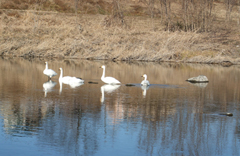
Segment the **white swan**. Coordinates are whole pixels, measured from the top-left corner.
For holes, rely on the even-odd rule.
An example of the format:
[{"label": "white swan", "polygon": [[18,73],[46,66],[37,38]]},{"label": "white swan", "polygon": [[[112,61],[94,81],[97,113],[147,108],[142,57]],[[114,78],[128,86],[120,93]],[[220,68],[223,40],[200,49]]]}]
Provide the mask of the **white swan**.
[{"label": "white swan", "polygon": [[149,86],[150,84],[148,80],[147,79],[147,75],[145,74],[140,77],[144,77],[144,79],[141,83],[141,85]]},{"label": "white swan", "polygon": [[46,66],[45,70],[42,72],[49,77],[47,78],[49,79],[53,78],[52,77],[57,75],[57,74],[54,70],[50,69],[48,69],[48,62],[45,62]]},{"label": "white swan", "polygon": [[80,78],[75,77],[65,76],[63,78],[63,69],[61,68],[59,68],[60,72],[59,82],[62,83],[71,85],[72,83],[72,85],[76,83],[85,83],[83,82],[85,81]]},{"label": "white swan", "polygon": [[103,73],[101,79],[104,83],[111,84],[117,84],[122,83],[116,79],[112,77],[105,77],[105,65],[103,65],[99,68],[103,68]]}]

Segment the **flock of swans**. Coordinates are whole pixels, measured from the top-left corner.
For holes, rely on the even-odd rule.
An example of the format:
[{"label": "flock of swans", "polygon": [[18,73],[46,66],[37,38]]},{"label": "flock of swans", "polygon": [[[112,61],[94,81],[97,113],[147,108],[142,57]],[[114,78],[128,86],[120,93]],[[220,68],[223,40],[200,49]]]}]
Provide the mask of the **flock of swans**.
[{"label": "flock of swans", "polygon": [[[103,68],[103,72],[101,78],[102,81],[108,85],[101,86],[101,92],[102,90],[104,94],[104,90],[109,92],[114,90],[120,86],[121,82],[115,78],[113,77],[105,77],[105,72],[106,68],[105,65],[103,65],[99,68]],[[62,83],[65,84],[67,84],[74,88],[83,84],[84,84],[84,80],[80,78],[76,77],[67,76],[63,76],[63,69],[61,68],[59,68],[60,72],[59,80],[60,86],[60,93],[62,89]],[[46,91],[47,89],[48,88],[53,88],[56,84],[56,83],[51,81],[51,79],[52,77],[57,75],[57,73],[53,70],[48,68],[48,62],[45,62],[46,65],[44,70],[43,73],[44,74],[47,76],[50,83],[44,83],[43,86],[45,89]],[[144,79],[141,83],[141,88],[143,89],[143,93],[144,97],[146,95],[146,91],[148,88],[150,84],[148,80],[147,79],[147,75],[145,74],[140,77],[144,77]],[[45,91],[45,95],[46,97],[46,93]]]}]

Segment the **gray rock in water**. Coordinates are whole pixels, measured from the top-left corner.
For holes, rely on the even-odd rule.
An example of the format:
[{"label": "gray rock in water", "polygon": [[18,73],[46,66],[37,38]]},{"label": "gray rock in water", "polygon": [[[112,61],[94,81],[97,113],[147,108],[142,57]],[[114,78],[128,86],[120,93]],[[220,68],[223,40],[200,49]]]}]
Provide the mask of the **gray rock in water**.
[{"label": "gray rock in water", "polygon": [[198,77],[193,77],[186,80],[186,81],[194,83],[204,83],[209,82],[209,81],[207,77],[203,75],[199,75]]}]

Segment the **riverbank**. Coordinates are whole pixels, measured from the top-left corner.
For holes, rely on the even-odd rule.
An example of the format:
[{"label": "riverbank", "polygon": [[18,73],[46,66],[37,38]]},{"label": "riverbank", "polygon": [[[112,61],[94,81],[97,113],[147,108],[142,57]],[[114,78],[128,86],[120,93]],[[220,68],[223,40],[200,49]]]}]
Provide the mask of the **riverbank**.
[{"label": "riverbank", "polygon": [[145,17],[125,16],[125,25],[120,27],[116,24],[115,26],[108,26],[106,23],[110,20],[108,15],[95,15],[73,14],[26,10],[28,11],[6,10],[1,10],[0,15],[0,55],[3,57],[36,57],[59,58],[99,59],[116,60],[129,61],[127,60],[148,61],[169,61],[174,62],[213,63],[229,65],[234,64],[240,64],[239,54],[240,50],[239,34],[234,30],[222,30],[218,32],[212,33],[205,32],[201,33],[179,31],[171,32],[165,31],[159,19]]}]

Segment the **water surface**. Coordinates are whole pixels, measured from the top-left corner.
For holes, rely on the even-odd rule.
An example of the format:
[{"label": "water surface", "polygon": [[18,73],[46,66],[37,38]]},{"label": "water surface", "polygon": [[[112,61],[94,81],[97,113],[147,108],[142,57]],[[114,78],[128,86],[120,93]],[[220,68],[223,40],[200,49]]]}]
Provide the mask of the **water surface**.
[{"label": "water surface", "polygon": [[[240,97],[240,66],[223,67],[216,65],[186,64],[152,63],[137,63],[71,60],[48,60],[0,59],[0,66],[0,144],[0,155],[14,156],[19,155],[100,155],[128,156],[137,155],[217,155],[240,155],[240,125],[239,121]],[[82,77],[86,82],[81,85],[74,85],[58,84],[59,67],[63,67],[63,75]],[[106,75],[116,77],[123,84],[115,86],[105,85],[100,79],[103,70],[99,66],[106,64]],[[210,83],[200,84],[191,84],[184,80],[199,75],[206,75]],[[48,61],[49,67],[58,73],[50,82],[44,74],[45,61]],[[144,88],[139,85],[142,80],[141,75],[147,74],[151,85]],[[232,117],[224,116],[219,113],[232,112]],[[124,86],[129,83],[136,86]],[[87,82],[95,82],[94,84]]]}]

